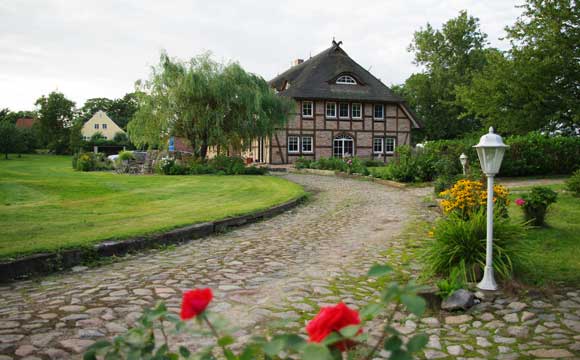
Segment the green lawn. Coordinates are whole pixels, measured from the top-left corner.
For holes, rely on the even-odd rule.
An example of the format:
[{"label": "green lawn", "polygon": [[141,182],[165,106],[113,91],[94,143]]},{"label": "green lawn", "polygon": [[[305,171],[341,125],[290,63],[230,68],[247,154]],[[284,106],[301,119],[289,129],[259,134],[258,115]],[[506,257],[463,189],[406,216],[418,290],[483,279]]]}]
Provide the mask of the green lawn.
[{"label": "green lawn", "polygon": [[268,176],[144,176],[119,175],[105,172],[76,172],[71,169],[71,157],[61,156],[24,155],[21,159],[11,155],[11,160],[0,160],[0,248],[0,258],[13,257],[31,253],[83,246],[107,239],[116,239],[156,232],[190,224],[214,220],[236,215],[258,211],[303,195],[304,191],[300,186],[280,178]]},{"label": "green lawn", "polygon": [[[564,185],[549,185],[549,187],[558,192],[558,200],[550,209],[546,221],[548,226],[544,228],[534,228],[527,232],[527,240],[524,248],[529,252],[528,262],[517,266],[518,276],[527,283],[539,285],[576,285],[580,284],[580,199],[574,197],[569,193],[564,191]],[[523,211],[512,202],[510,206],[510,214],[513,219],[523,219]],[[517,192],[526,190],[530,188],[514,188],[510,199],[514,200],[519,197]]]}]

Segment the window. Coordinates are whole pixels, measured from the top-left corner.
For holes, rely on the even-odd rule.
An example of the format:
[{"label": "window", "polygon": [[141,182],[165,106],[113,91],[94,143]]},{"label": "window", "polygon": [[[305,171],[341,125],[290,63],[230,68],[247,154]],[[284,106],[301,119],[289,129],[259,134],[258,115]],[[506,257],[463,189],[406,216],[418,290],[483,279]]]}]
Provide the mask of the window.
[{"label": "window", "polygon": [[384,106],[381,104],[375,104],[374,107],[374,119],[384,119]]},{"label": "window", "polygon": [[107,124],[102,124],[101,128],[102,126],[102,129],[107,129]]},{"label": "window", "polygon": [[352,114],[352,118],[356,119],[360,119],[362,118],[362,114],[361,107],[362,109],[362,104],[358,103],[353,103],[351,107]]},{"label": "window", "polygon": [[99,124],[95,123],[97,124],[94,124],[94,129],[99,129]]},{"label": "window", "polygon": [[339,79],[336,80],[336,84],[357,84],[356,80],[351,76],[347,75],[343,75],[337,78]]},{"label": "window", "polygon": [[342,135],[335,138],[333,142],[333,156],[339,158],[350,157],[354,155],[354,142],[352,137],[344,135]]},{"label": "window", "polygon": [[349,118],[349,104],[347,103],[340,103],[339,106],[339,118]]},{"label": "window", "polygon": [[298,153],[299,151],[299,137],[297,136],[288,136],[288,153]]},{"label": "window", "polygon": [[332,102],[328,102],[330,103],[326,103],[326,117],[329,118],[336,118],[336,103]]},{"label": "window", "polygon": [[395,150],[396,143],[396,139],[392,137],[388,137],[390,138],[385,138],[385,152],[388,154],[393,154]]},{"label": "window", "polygon": [[311,136],[303,136],[302,139],[302,152],[305,153],[312,153],[313,151],[313,137]]},{"label": "window", "polygon": [[305,117],[313,117],[313,102],[311,101],[303,101],[302,104],[302,116]]},{"label": "window", "polygon": [[384,140],[383,138],[375,137],[373,140],[373,153],[376,154],[382,154],[384,151],[383,144],[384,146]]}]

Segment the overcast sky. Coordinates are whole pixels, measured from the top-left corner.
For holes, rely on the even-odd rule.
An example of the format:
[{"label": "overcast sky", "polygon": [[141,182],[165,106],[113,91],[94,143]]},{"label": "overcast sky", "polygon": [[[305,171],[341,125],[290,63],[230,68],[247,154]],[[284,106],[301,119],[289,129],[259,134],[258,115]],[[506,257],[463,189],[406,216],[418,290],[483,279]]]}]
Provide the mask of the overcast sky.
[{"label": "overcast sky", "polygon": [[103,0],[94,1],[82,0],[0,0],[0,108],[8,107],[13,110],[32,110],[37,97],[57,89],[81,106],[87,98],[98,97],[117,98],[133,90],[135,80],[148,77],[151,66],[157,63],[161,49],[165,49],[172,56],[185,59],[210,50],[218,61],[239,61],[245,69],[270,79],[290,66],[292,59],[309,57],[330,46],[332,38],[343,41],[343,48],[354,59],[388,85],[402,82],[417,69],[412,63],[412,56],[406,50],[414,32],[428,22],[437,27],[463,10],[480,18],[482,30],[488,34],[492,45],[505,49],[506,44],[497,39],[504,35],[503,27],[514,22],[521,11],[514,6],[522,1],[502,0],[424,0],[386,1],[290,0],[239,1]]}]

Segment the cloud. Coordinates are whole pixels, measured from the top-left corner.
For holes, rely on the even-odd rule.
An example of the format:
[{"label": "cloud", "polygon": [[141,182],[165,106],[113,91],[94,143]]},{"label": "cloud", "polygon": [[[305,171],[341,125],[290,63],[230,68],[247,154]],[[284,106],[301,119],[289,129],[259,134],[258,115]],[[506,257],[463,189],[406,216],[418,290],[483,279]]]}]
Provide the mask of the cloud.
[{"label": "cloud", "polygon": [[161,49],[166,49],[171,56],[188,58],[210,50],[218,60],[238,61],[243,67],[268,79],[285,70],[294,58],[307,58],[328,47],[332,38],[343,41],[343,47],[354,59],[388,84],[401,82],[418,69],[412,63],[412,56],[406,50],[414,31],[428,22],[437,27],[463,9],[480,18],[482,30],[487,33],[493,46],[506,47],[498,38],[503,35],[503,27],[512,23],[519,13],[513,2],[501,0],[479,1],[474,0],[424,1],[319,1],[186,1],[128,0],[124,1],[0,0],[0,108],[31,109],[37,98],[57,88],[79,104],[92,97],[119,97],[132,90],[136,80],[147,77],[151,66],[157,63]]}]

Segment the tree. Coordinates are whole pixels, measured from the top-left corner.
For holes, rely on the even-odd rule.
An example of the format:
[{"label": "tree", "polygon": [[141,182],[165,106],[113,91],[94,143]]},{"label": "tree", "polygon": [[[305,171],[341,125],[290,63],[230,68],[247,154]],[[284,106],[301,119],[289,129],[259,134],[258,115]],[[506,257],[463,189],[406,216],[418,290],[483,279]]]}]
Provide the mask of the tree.
[{"label": "tree", "polygon": [[128,126],[129,137],[136,146],[147,146],[167,147],[167,139],[170,134],[187,138],[190,142],[196,156],[205,159],[209,147],[218,146],[239,148],[249,145],[252,139],[271,135],[276,128],[284,124],[293,105],[290,101],[275,94],[261,77],[246,72],[236,63],[223,65],[213,61],[208,54],[196,57],[187,62],[182,62],[170,59],[166,54],[162,54],[159,66],[154,69],[150,79],[141,85],[141,91],[138,96],[140,106],[133,119]]},{"label": "tree", "polygon": [[127,124],[131,119],[138,108],[138,98],[136,93],[128,93],[119,99],[95,98],[88,99],[79,111],[79,117],[83,123],[87,121],[99,110],[106,112],[109,117],[121,128],[126,129]]},{"label": "tree", "polygon": [[18,141],[18,134],[17,129],[14,124],[9,121],[5,120],[0,120],[0,153],[4,153],[6,161],[8,158],[8,154],[15,151]]},{"label": "tree", "polygon": [[474,77],[472,85],[458,88],[460,102],[466,109],[466,114],[477,117],[484,123],[498,127],[503,132],[509,134],[521,134],[536,130],[558,130],[566,132],[577,132],[580,126],[580,57],[580,10],[576,0],[557,0],[551,1],[529,0],[522,6],[523,12],[514,25],[506,28],[507,36],[511,43],[511,49],[504,53],[496,52],[490,53],[485,69]]},{"label": "tree", "polygon": [[455,18],[451,19],[444,24],[440,30],[436,30],[429,24],[415,33],[409,51],[414,53],[414,60],[415,64],[424,68],[424,72],[412,74],[406,81],[404,85],[396,87],[396,91],[405,97],[411,106],[424,121],[425,127],[419,136],[429,139],[454,138],[478,128],[479,125],[475,117],[465,116],[465,110],[456,100],[456,90],[458,86],[470,84],[472,77],[482,69],[486,60],[487,35],[479,30],[479,19],[468,15],[464,10]]},{"label": "tree", "polygon": [[36,101],[35,105],[39,108],[38,112],[40,128],[40,135],[45,145],[51,150],[57,153],[64,153],[69,151],[70,139],[70,129],[73,124],[74,107],[75,103],[65,97],[62,93],[56,92],[52,92],[47,96],[43,96]]}]

